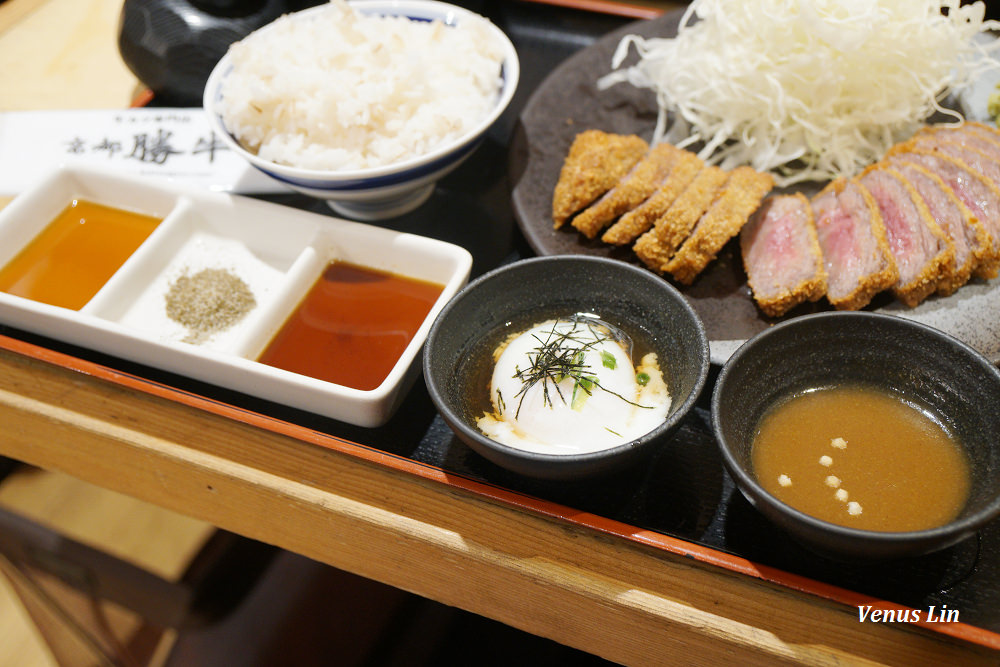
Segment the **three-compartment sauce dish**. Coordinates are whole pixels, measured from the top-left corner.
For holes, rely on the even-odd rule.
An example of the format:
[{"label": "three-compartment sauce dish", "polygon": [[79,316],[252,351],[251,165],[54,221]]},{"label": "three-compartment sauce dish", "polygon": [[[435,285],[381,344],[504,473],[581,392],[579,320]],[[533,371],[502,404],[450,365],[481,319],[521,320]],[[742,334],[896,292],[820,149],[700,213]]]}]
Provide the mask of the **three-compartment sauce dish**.
[{"label": "three-compartment sauce dish", "polygon": [[382,426],[392,415],[420,370],[418,357],[433,319],[467,281],[473,260],[467,250],[449,243],[238,196],[173,188],[125,175],[78,167],[62,167],[0,210],[0,323],[363,427]]}]

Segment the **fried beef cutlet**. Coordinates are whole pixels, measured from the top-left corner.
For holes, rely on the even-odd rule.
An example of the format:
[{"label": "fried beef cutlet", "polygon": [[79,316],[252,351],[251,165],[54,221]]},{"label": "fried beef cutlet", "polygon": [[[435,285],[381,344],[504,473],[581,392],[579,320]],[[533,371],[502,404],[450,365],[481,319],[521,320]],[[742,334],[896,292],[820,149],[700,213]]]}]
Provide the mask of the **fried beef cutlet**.
[{"label": "fried beef cutlet", "polygon": [[961,125],[963,130],[971,135],[975,135],[1000,147],[1000,130],[996,126],[992,126],[988,124],[976,121],[967,121]]},{"label": "fried beef cutlet", "polygon": [[885,227],[890,249],[898,269],[899,277],[891,289],[896,298],[910,307],[914,307],[935,291],[942,280],[952,274],[954,267],[954,247],[933,218],[921,197],[900,172],[885,164],[878,163],[865,169],[859,177],[859,181],[873,196],[878,206]]},{"label": "fried beef cutlet", "polygon": [[637,207],[625,213],[605,231],[600,239],[606,243],[617,245],[625,245],[633,242],[642,234],[651,228],[656,220],[662,216],[676,199],[688,186],[705,164],[695,153],[678,149],[679,153],[667,178],[649,198]]},{"label": "fried beef cutlet", "polygon": [[955,157],[927,149],[910,140],[894,147],[886,154],[889,163],[906,162],[920,165],[940,177],[982,225],[987,237],[986,247],[981,250],[978,265],[972,270],[975,276],[987,279],[996,277],[1000,268],[1000,188],[970,166]]},{"label": "fried beef cutlet", "polygon": [[898,160],[890,162],[918,193],[934,219],[950,241],[954,250],[954,266],[949,275],[942,276],[937,286],[937,294],[944,296],[952,294],[969,280],[975,267],[980,264],[981,257],[988,247],[988,237],[980,222],[938,175],[915,163]]},{"label": "fried beef cutlet", "polygon": [[1000,159],[1000,142],[995,134],[985,134],[972,123],[963,123],[957,126],[943,125],[932,125],[923,127],[914,134],[913,139],[918,141],[925,140],[932,144],[941,141],[951,142],[963,147],[977,151],[994,160]]},{"label": "fried beef cutlet", "polygon": [[876,294],[896,283],[899,274],[890,250],[880,212],[871,194],[855,179],[848,180],[842,177],[833,181],[814,197],[812,202],[818,237],[827,274],[827,300],[838,310],[857,310],[867,305]]},{"label": "fried beef cutlet", "polygon": [[956,159],[994,185],[1000,184],[1000,162],[970,142],[961,141],[961,136],[941,131],[936,132],[918,132],[907,144],[915,150],[936,153]]},{"label": "fried beef cutlet", "polygon": [[815,300],[824,294],[835,309],[862,309],[879,292],[890,289],[897,299],[913,308],[931,294],[950,295],[973,276],[990,280],[1000,274],[1000,130],[973,121],[955,124],[928,126],[889,150],[884,159],[854,178],[837,178],[810,201],[803,194],[767,196],[774,184],[773,177],[745,166],[728,171],[706,164],[692,152],[664,144],[651,148],[638,137],[590,130],[576,136],[560,174],[552,204],[554,227],[570,222],[585,237],[620,246],[629,245],[647,267],[690,285],[733,237],[738,234],[749,286],[762,312],[776,318],[806,300]]},{"label": "fried beef cutlet", "polygon": [[552,209],[554,228],[560,228],[576,213],[591,203],[614,186],[648,151],[647,141],[635,135],[619,135],[596,130],[586,130],[575,137],[562,168],[554,191]]},{"label": "fried beef cutlet", "polygon": [[711,206],[699,219],[692,232],[669,261],[661,268],[683,284],[691,284],[695,279],[717,255],[724,245],[737,234],[774,186],[774,179],[770,174],[759,172],[749,166],[740,166],[731,171],[722,189]]},{"label": "fried beef cutlet", "polygon": [[643,203],[667,178],[681,150],[669,144],[661,143],[653,148],[615,185],[595,202],[574,217],[572,221],[572,226],[589,238],[595,238],[602,229],[618,217]]},{"label": "fried beef cutlet", "polygon": [[779,317],[801,303],[820,299],[826,293],[826,274],[816,232],[813,214],[808,198],[801,193],[769,196],[740,231],[741,254],[753,297],[761,310],[768,316]]},{"label": "fried beef cutlet", "polygon": [[649,268],[661,273],[676,250],[687,237],[705,211],[710,207],[729,176],[726,171],[716,166],[711,165],[703,168],[663,215],[657,219],[651,228],[639,237],[633,246],[634,251]]}]

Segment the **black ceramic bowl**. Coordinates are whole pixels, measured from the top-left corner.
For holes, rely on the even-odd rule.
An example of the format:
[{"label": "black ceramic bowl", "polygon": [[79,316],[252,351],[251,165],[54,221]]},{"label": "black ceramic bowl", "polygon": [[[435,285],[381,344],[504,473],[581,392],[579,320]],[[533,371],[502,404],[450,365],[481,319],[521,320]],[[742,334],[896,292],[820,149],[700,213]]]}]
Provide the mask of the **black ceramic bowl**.
[{"label": "black ceramic bowl", "polygon": [[[707,338],[701,321],[679,292],[662,279],[642,269],[617,260],[577,256],[558,256],[522,260],[487,273],[468,285],[443,310],[433,324],[424,348],[424,377],[431,397],[444,420],[464,443],[492,462],[523,475],[539,478],[568,480],[617,471],[639,460],[674,432],[696,401],[704,386],[710,362]],[[566,316],[585,311],[640,334],[657,353],[671,397],[671,407],[666,421],[645,436],[614,448],[586,454],[565,455],[532,453],[500,444],[481,433],[474,424],[488,406],[489,378],[483,369],[492,367],[491,352],[504,337],[520,330],[518,323],[529,325],[550,317]]]},{"label": "black ceramic bowl", "polygon": [[[1000,514],[1000,372],[986,358],[960,341],[931,327],[898,317],[867,312],[828,312],[789,320],[754,337],[737,350],[719,374],[712,398],[712,422],[725,464],[744,496],[761,512],[801,542],[826,554],[853,559],[885,559],[919,555],[948,547],[974,534],[982,526]],[[934,529],[908,532],[878,532],[838,526],[812,517],[781,502],[762,488],[752,471],[751,446],[760,418],[778,401],[810,388],[842,383],[863,383],[886,389],[936,414],[966,449],[972,468],[971,494],[961,514],[950,523]]]}]

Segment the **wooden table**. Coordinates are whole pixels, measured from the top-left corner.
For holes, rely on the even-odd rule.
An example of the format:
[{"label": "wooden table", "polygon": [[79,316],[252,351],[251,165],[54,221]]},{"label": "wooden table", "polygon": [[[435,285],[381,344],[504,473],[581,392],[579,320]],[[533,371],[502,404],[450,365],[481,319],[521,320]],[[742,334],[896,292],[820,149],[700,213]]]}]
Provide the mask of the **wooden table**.
[{"label": "wooden table", "polygon": [[[44,353],[27,355],[16,350],[0,350],[0,454],[72,475],[332,565],[626,664],[770,664],[781,663],[998,664],[1000,653],[903,624],[860,623],[855,609],[621,538],[577,526],[497,498],[448,484],[445,472],[410,471],[405,464],[391,468],[284,433],[264,421],[245,423],[154,392],[138,391],[131,379],[95,371],[91,364]],[[113,56],[84,66],[89,82],[82,82],[80,60],[108,48],[121,0],[6,0],[0,10],[0,99],[4,108],[122,106],[133,96],[136,83]],[[9,67],[26,45],[44,42],[49,56],[29,78],[11,77]],[[50,17],[66,11],[79,12],[78,31]]]}]

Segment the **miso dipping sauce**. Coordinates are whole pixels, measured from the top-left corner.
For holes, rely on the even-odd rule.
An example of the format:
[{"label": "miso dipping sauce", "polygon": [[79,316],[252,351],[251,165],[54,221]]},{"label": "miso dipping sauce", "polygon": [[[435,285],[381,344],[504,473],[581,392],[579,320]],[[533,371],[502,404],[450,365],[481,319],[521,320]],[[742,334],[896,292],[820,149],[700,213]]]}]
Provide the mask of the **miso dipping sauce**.
[{"label": "miso dipping sauce", "polygon": [[18,254],[0,270],[0,291],[51,305],[78,310],[92,298],[156,228],[161,219],[82,200],[74,200]]},{"label": "miso dipping sauce", "polygon": [[781,402],[762,417],[751,450],[753,470],[760,484],[778,499],[801,511],[828,522],[859,529],[889,532],[922,530],[941,526],[958,516],[967,500],[971,484],[970,465],[961,444],[937,421],[922,410],[883,390],[860,386],[838,386],[810,391]]},{"label": "miso dipping sauce", "polygon": [[441,285],[342,262],[332,262],[325,270],[257,360],[261,363],[360,390],[374,390],[384,381],[427,316],[443,289]]}]

